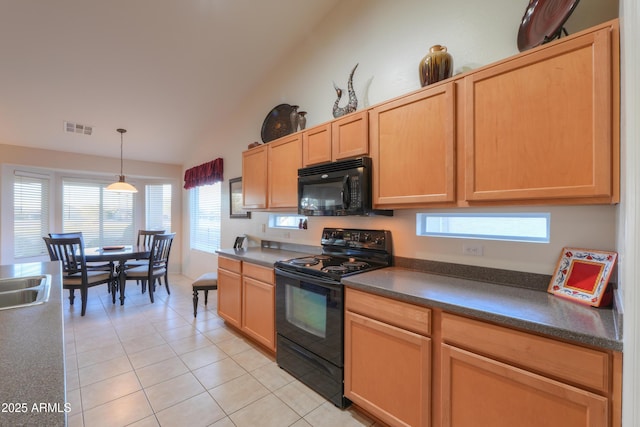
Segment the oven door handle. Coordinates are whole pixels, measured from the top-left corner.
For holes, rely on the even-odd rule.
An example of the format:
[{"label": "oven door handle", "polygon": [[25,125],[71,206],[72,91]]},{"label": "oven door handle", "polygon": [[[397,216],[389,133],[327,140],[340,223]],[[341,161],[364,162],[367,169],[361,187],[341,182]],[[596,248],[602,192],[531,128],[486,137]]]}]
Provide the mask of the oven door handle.
[{"label": "oven door handle", "polygon": [[306,274],[297,272],[290,272],[276,267],[275,270],[276,276],[279,275],[292,279],[297,280],[305,280],[311,282],[320,283],[329,287],[340,288],[343,286],[334,280],[324,278]]}]

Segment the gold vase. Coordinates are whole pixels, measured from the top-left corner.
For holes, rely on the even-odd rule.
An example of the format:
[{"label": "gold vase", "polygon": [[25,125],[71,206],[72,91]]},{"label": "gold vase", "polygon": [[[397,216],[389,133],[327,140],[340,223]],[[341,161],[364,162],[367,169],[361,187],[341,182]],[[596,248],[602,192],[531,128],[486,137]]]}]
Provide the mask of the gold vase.
[{"label": "gold vase", "polygon": [[422,88],[423,87],[441,80],[443,80],[452,76],[453,68],[453,58],[447,51],[446,46],[435,45],[430,48],[429,53],[422,59],[419,65],[419,75]]}]

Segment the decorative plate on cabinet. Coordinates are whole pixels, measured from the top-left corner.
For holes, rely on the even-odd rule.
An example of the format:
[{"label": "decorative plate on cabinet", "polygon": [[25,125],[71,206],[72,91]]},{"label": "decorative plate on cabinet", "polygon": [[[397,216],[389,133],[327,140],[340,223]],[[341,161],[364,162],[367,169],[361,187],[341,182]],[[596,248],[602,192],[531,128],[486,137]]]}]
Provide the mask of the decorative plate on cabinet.
[{"label": "decorative plate on cabinet", "polygon": [[261,137],[263,142],[266,143],[292,133],[292,130],[290,114],[292,111],[292,106],[288,104],[280,104],[272,109],[264,120],[261,131]]},{"label": "decorative plate on cabinet", "polygon": [[548,42],[560,36],[563,29],[564,24],[578,4],[579,0],[530,0],[527,9],[525,10],[519,30],[517,40],[518,48],[521,52]]}]

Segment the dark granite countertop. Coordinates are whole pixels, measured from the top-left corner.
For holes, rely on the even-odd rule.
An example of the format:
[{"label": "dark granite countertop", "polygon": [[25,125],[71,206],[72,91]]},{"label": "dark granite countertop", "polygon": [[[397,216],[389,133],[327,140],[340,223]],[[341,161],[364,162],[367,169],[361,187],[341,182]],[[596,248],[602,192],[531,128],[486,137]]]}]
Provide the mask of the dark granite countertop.
[{"label": "dark granite countertop", "polygon": [[307,256],[311,253],[320,253],[318,252],[302,252],[280,249],[257,247],[253,247],[245,249],[221,249],[217,251],[218,254],[224,256],[268,267],[274,267],[275,262],[287,259]]},{"label": "dark granite countertop", "polygon": [[0,278],[35,276],[45,274],[52,275],[50,294],[48,302],[29,307],[0,310],[0,405],[0,426],[65,426],[67,419],[65,411],[66,396],[64,358],[64,344],[62,306],[61,265],[57,262],[40,262],[0,266]]},{"label": "dark granite countertop", "polygon": [[495,284],[426,273],[397,267],[391,267],[346,277],[342,280],[347,286],[369,292],[421,305],[442,309],[452,313],[471,317],[604,349],[622,351],[623,346],[620,325],[617,324],[617,313],[611,308],[594,308],[554,296],[543,291]]}]

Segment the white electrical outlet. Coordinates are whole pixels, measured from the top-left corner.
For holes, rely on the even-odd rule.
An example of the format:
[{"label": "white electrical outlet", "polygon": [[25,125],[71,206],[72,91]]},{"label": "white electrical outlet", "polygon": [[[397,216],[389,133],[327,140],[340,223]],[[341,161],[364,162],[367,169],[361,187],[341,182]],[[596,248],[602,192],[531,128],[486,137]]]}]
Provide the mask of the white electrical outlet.
[{"label": "white electrical outlet", "polygon": [[483,246],[479,244],[476,244],[467,243],[463,244],[463,249],[462,251],[464,255],[473,256],[483,256]]},{"label": "white electrical outlet", "polygon": [[285,233],[284,231],[284,238],[289,239],[290,237],[290,232],[286,231]]}]

